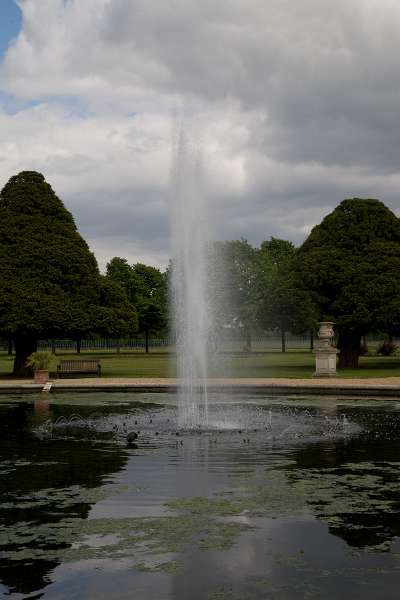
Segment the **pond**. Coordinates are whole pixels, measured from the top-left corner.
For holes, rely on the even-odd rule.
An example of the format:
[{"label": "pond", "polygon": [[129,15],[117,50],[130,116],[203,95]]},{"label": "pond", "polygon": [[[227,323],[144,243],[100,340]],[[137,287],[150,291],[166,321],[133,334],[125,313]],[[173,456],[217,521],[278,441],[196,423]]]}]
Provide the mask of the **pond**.
[{"label": "pond", "polygon": [[[181,432],[176,426],[175,399],[167,394],[98,394],[3,397],[0,401],[0,595],[10,598],[74,598],[162,600],[230,600],[316,598],[398,598],[400,567],[400,406],[395,400],[306,398],[286,398],[237,395],[212,399],[211,429]],[[134,431],[139,434],[134,443],[127,444],[127,435]]]}]

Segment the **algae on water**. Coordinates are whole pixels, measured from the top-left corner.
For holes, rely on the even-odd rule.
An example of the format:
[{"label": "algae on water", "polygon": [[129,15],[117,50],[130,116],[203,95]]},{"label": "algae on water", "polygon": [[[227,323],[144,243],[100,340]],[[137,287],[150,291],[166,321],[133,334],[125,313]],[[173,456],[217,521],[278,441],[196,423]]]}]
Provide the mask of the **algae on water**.
[{"label": "algae on water", "polygon": [[364,548],[380,551],[387,549],[388,539],[384,526],[380,526],[379,515],[398,512],[398,498],[400,494],[399,463],[386,463],[349,463],[333,468],[296,469],[286,463],[267,471],[256,470],[249,476],[233,481],[231,487],[210,497],[179,498],[164,504],[170,513],[163,517],[97,519],[78,517],[72,509],[81,503],[93,503],[117,491],[115,486],[106,486],[97,490],[87,490],[78,486],[68,488],[43,490],[17,499],[9,497],[2,508],[47,508],[50,516],[57,505],[57,515],[65,510],[62,520],[39,524],[29,521],[0,526],[0,542],[3,560],[24,561],[38,559],[73,561],[92,558],[129,558],[137,569],[171,572],[184,568],[177,556],[191,545],[203,551],[222,551],[231,549],[242,533],[257,526],[257,517],[275,518],[284,516],[313,515],[327,523],[333,532],[342,528],[349,530],[363,527],[362,518],[371,514],[377,516],[369,526],[373,532]]}]

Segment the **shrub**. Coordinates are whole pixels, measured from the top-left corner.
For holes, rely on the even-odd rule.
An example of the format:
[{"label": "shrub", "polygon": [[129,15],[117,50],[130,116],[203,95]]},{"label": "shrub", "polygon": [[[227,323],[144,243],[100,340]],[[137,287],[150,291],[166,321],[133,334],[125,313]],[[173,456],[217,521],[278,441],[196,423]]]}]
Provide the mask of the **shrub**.
[{"label": "shrub", "polygon": [[38,371],[42,370],[46,371],[49,370],[54,358],[50,351],[38,351],[31,353],[27,360],[27,365],[33,369],[34,371]]},{"label": "shrub", "polygon": [[377,351],[378,356],[379,355],[386,356],[391,356],[395,354],[398,347],[397,344],[396,344],[391,341],[383,341],[383,342],[379,344]]}]

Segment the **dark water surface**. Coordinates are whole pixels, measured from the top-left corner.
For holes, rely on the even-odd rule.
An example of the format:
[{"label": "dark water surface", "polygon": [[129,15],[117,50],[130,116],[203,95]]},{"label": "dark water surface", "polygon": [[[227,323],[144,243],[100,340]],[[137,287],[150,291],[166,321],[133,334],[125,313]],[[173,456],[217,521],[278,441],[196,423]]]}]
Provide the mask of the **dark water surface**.
[{"label": "dark water surface", "polygon": [[[0,596],[7,598],[183,600],[334,599],[398,599],[400,583],[400,403],[388,400],[286,399],[238,396],[217,400],[212,412],[212,429],[177,432],[174,399],[168,395],[93,394],[0,399]],[[136,444],[128,447],[125,436],[132,431],[139,432]]]}]

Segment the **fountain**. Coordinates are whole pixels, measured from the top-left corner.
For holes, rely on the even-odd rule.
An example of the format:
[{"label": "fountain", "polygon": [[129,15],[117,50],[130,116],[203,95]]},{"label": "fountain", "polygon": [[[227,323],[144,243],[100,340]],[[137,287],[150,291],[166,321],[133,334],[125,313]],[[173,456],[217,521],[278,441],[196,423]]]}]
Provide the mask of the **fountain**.
[{"label": "fountain", "polygon": [[175,132],[172,177],[172,207],[171,216],[173,248],[173,268],[171,302],[176,340],[177,358],[177,372],[180,382],[178,394],[179,416],[179,426],[183,428],[191,428],[208,425],[207,360],[207,350],[211,319],[211,308],[207,291],[208,270],[207,259],[207,248],[209,237],[209,227],[206,217],[206,208],[200,149],[192,140],[182,122]]}]

